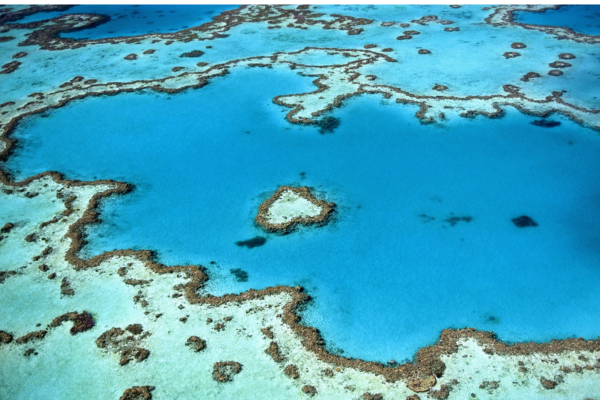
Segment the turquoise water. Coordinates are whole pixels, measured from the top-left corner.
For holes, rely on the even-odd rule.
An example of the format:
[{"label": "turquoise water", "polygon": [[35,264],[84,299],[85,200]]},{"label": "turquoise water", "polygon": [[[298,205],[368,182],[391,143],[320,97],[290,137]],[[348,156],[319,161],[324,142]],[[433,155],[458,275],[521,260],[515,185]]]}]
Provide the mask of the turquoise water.
[{"label": "turquoise water", "polygon": [[81,5],[75,6],[65,11],[33,14],[16,22],[23,23],[47,19],[67,14],[97,14],[108,15],[111,19],[106,23],[94,28],[62,34],[60,36],[77,39],[98,39],[108,37],[132,36],[150,33],[169,33],[196,26],[211,21],[213,17],[227,10],[235,9],[240,6],[219,4],[205,5],[129,5],[116,4],[112,5]]},{"label": "turquoise water", "polygon": [[600,35],[600,5],[587,4],[587,5],[582,4],[580,5],[565,5],[556,10],[548,10],[542,13],[530,12],[515,12],[516,21],[523,23],[538,25],[545,25],[565,27],[572,29],[576,32],[588,35]]},{"label": "turquoise water", "polygon": [[[283,117],[288,110],[271,103],[274,95],[312,91],[311,79],[283,68],[239,70],[215,80],[203,89],[168,95],[150,92],[86,99],[26,120],[14,132],[21,145],[6,166],[19,179],[47,170],[59,170],[72,179],[116,179],[136,184],[134,193],[106,201],[101,214],[103,223],[90,229],[86,256],[118,248],[147,248],[157,250],[161,261],[169,264],[198,263],[208,266],[211,279],[206,291],[216,295],[281,284],[304,285],[315,299],[303,313],[304,323],[320,328],[331,350],[342,349],[345,355],[383,361],[411,358],[418,348],[435,342],[443,328],[468,326],[497,332],[501,339],[515,341],[573,337],[596,338],[600,330],[596,298],[600,295],[599,249],[600,237],[600,139],[597,134],[561,117],[550,117],[562,125],[546,129],[530,124],[536,119],[509,109],[504,119],[459,119],[433,125],[423,125],[414,117],[417,107],[392,104],[375,97],[354,98],[331,114],[342,121],[333,134],[321,135],[316,127],[290,125]],[[337,218],[325,228],[301,230],[285,237],[264,233],[252,223],[259,204],[281,185],[310,185],[325,198],[338,204]],[[521,215],[530,215],[540,226],[518,229],[510,220]],[[234,244],[258,236],[267,237],[265,245],[251,249]],[[239,282],[230,270],[240,268],[248,273],[248,282]]]}]

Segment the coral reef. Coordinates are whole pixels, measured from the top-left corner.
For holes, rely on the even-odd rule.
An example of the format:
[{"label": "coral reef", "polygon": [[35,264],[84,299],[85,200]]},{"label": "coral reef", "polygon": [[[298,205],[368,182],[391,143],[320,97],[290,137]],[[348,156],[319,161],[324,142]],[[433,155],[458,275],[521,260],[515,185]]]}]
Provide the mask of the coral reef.
[{"label": "coral reef", "polygon": [[[322,225],[326,223],[335,209],[336,205],[332,202],[328,203],[313,196],[308,187],[299,187],[281,186],[272,196],[259,206],[258,213],[255,220],[258,225],[270,232],[289,233],[299,225]],[[309,203],[321,209],[317,215],[311,216],[306,215],[303,208],[297,209],[293,208],[289,210],[289,215],[282,216],[284,222],[272,222],[270,216],[271,206],[291,193],[305,200]],[[298,207],[304,207],[306,202],[300,203]]]},{"label": "coral reef", "polygon": [[206,341],[202,339],[197,336],[190,336],[186,342],[186,346],[190,347],[194,352],[199,352],[205,349],[206,347]]},{"label": "coral reef", "polygon": [[151,400],[152,398],[151,392],[156,388],[153,386],[135,386],[125,390],[123,394],[118,400]]},{"label": "coral reef", "polygon": [[522,216],[514,218],[511,220],[514,224],[516,226],[519,228],[528,227],[535,227],[539,225],[530,217],[525,215]]},{"label": "coral reef", "polygon": [[56,327],[60,326],[63,322],[70,321],[74,324],[73,325],[70,330],[71,335],[74,335],[78,333],[84,332],[93,328],[95,324],[93,317],[89,312],[85,311],[80,313],[74,312],[69,312],[55,318],[49,325],[49,327]]},{"label": "coral reef", "polygon": [[242,369],[242,364],[234,361],[226,361],[222,362],[218,362],[214,363],[212,376],[215,381],[223,383],[232,381],[234,375],[239,374]]}]

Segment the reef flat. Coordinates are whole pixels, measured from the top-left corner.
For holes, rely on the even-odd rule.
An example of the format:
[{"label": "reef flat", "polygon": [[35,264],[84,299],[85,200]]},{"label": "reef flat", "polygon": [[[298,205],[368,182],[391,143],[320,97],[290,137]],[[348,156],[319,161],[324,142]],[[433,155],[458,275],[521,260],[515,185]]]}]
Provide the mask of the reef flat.
[{"label": "reef flat", "polygon": [[[493,333],[470,329],[444,329],[437,342],[419,350],[412,361],[382,363],[348,357],[330,350],[318,330],[302,323],[301,312],[309,303],[311,291],[299,286],[275,286],[216,296],[206,290],[211,272],[202,265],[167,266],[150,250],[119,249],[90,257],[82,255],[91,225],[102,223],[102,201],[126,195],[135,189],[130,183],[107,179],[81,183],[51,171],[16,182],[9,169],[0,173],[1,256],[0,375],[0,397],[13,398],[196,398],[200,392],[205,398],[301,398],[379,399],[546,398],[597,398],[600,385],[600,341],[570,338],[541,343],[503,343]],[[288,123],[313,126],[352,97],[374,95],[399,107],[417,105],[417,119],[426,125],[463,117],[503,117],[507,106],[538,117],[560,114],[592,130],[600,129],[596,99],[574,89],[589,83],[592,72],[586,70],[594,41],[558,28],[533,28],[515,23],[511,13],[524,7],[471,7],[486,29],[513,28],[494,63],[527,61],[522,67],[512,69],[510,79],[491,79],[480,86],[456,88],[457,76],[430,73],[426,87],[405,89],[385,73],[418,58],[421,66],[448,64],[435,58],[443,51],[439,43],[427,41],[426,35],[455,35],[471,28],[457,13],[451,18],[426,14],[395,21],[320,13],[307,6],[244,6],[216,17],[213,22],[175,33],[74,41],[57,36],[62,31],[92,28],[105,20],[99,15],[68,15],[19,25],[18,18],[45,9],[17,8],[2,13],[1,53],[10,55],[3,66],[0,116],[3,144],[1,157],[7,164],[20,150],[13,132],[31,116],[45,114],[81,99],[143,90],[172,94],[188,89],[199,89],[228,74],[247,68],[289,69],[314,79],[314,92],[276,95],[272,103],[285,108]],[[322,47],[305,47],[301,39],[284,51],[277,45],[264,49],[225,44],[247,28],[262,32],[305,31],[331,39]],[[298,191],[284,185],[271,197],[273,206],[282,195],[320,205],[300,214],[324,221],[334,207],[311,197],[290,195]],[[535,50],[531,42],[547,35],[561,38],[560,47],[551,36],[547,48]],[[449,216],[446,224],[471,223],[471,216]],[[541,80],[561,79],[552,92]],[[38,78],[40,65],[51,75],[47,80]],[[89,60],[83,65],[69,61],[79,57]],[[419,50],[411,44],[423,37]],[[544,7],[526,7],[530,11],[541,11]],[[460,30],[446,29],[460,23]],[[449,13],[461,8],[446,7]]]}]

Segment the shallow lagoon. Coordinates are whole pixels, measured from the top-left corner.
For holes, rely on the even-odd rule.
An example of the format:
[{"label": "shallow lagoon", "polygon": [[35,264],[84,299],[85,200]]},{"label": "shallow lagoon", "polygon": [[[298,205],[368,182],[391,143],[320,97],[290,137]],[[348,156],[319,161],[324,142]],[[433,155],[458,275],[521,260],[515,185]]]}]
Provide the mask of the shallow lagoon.
[{"label": "shallow lagoon", "polygon": [[[383,102],[377,97],[354,98],[332,114],[342,120],[336,132],[322,136],[315,127],[291,125],[283,117],[288,110],[271,103],[273,95],[313,91],[312,79],[278,68],[273,70],[241,69],[202,88],[173,95],[146,93],[87,99],[27,120],[15,132],[22,146],[7,164],[19,179],[47,170],[59,170],[72,179],[116,179],[136,184],[135,193],[107,201],[102,214],[104,223],[91,229],[87,256],[118,248],[155,248],[164,263],[198,263],[208,266],[211,279],[206,290],[214,295],[281,284],[304,285],[315,299],[304,313],[304,322],[321,329],[330,349],[343,349],[347,356],[386,361],[410,358],[418,348],[435,342],[442,328],[471,326],[497,332],[502,340],[517,341],[572,337],[596,338],[600,330],[595,299],[600,293],[600,271],[597,267],[600,190],[600,141],[595,133],[558,116],[559,128],[541,128],[530,124],[535,119],[511,110],[502,120],[460,119],[435,125],[423,125],[413,116],[417,109]],[[287,236],[267,235],[252,223],[259,204],[283,184],[312,186],[339,206],[336,221],[322,229],[304,229]],[[517,229],[510,220],[525,213],[533,218],[540,227]],[[264,245],[250,249],[234,244],[260,235],[268,238]],[[230,270],[240,268],[249,274],[248,282],[238,282]],[[472,217],[471,221],[450,222],[452,217]]]}]

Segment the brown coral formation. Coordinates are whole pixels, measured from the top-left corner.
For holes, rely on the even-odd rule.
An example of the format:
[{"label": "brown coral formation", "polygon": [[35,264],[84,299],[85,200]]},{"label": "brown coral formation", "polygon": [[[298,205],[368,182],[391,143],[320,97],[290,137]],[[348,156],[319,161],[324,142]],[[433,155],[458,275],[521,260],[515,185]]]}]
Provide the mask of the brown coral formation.
[{"label": "brown coral formation", "polygon": [[127,364],[134,359],[138,362],[141,362],[145,360],[149,357],[149,350],[142,348],[128,348],[121,351],[121,357],[119,365],[123,366]]},{"label": "brown coral formation", "polygon": [[514,49],[521,49],[526,48],[526,45],[523,43],[519,42],[515,42],[511,44],[511,47]]},{"label": "brown coral formation", "polygon": [[121,336],[125,333],[122,329],[118,328],[113,328],[109,330],[102,333],[100,337],[97,338],[96,343],[97,347],[101,348],[105,348],[109,346],[116,338]]},{"label": "brown coral formation", "polygon": [[284,369],[284,373],[288,376],[293,379],[298,379],[299,377],[299,372],[297,366],[293,364],[288,364]]},{"label": "brown coral formation", "polygon": [[224,383],[232,381],[234,375],[239,374],[242,369],[242,364],[234,361],[227,361],[223,362],[218,362],[214,363],[212,376],[215,381]]},{"label": "brown coral formation", "polygon": [[186,346],[190,347],[194,352],[199,352],[205,349],[206,349],[206,341],[202,339],[197,336],[190,336],[186,342]]},{"label": "brown coral formation", "polygon": [[482,389],[486,389],[495,390],[495,389],[499,388],[499,382],[497,381],[484,381],[480,384],[479,388]]},{"label": "brown coral formation", "polygon": [[445,30],[443,31],[450,32],[460,31],[460,27],[447,27],[443,29]]},{"label": "brown coral formation", "polygon": [[192,58],[196,58],[201,56],[205,53],[203,51],[199,50],[194,50],[192,51],[184,53],[183,53],[178,57]]},{"label": "brown coral formation", "polygon": [[23,57],[27,56],[28,53],[26,52],[19,52],[15,54],[11,57],[14,59],[22,58]]},{"label": "brown coral formation", "polygon": [[10,223],[6,223],[0,230],[1,233],[8,233],[14,228],[14,224]]},{"label": "brown coral formation", "polygon": [[151,392],[156,388],[153,386],[135,386],[125,390],[123,394],[119,400],[151,400],[152,398]]},{"label": "brown coral formation", "polygon": [[422,25],[428,25],[426,24],[430,22],[434,22],[438,21],[438,17],[434,15],[426,15],[428,16],[424,16],[417,20],[413,20],[410,22],[415,23]]},{"label": "brown coral formation", "polygon": [[146,55],[153,54],[156,50],[154,49],[149,49],[147,50],[146,50],[142,53]]},{"label": "brown coral formation", "polygon": [[61,294],[67,296],[73,296],[75,293],[70,284],[67,278],[63,278],[61,284]]},{"label": "brown coral formation", "polygon": [[362,399],[365,400],[383,400],[383,396],[380,394],[372,394],[369,392],[367,392],[362,395]]},{"label": "brown coral formation", "polygon": [[137,59],[137,55],[132,53],[133,54],[130,54],[124,57],[125,60],[135,60]]},{"label": "brown coral formation", "polygon": [[0,271],[0,284],[3,284],[7,278],[13,276],[21,274],[17,271],[14,271],[10,270],[8,271]]},{"label": "brown coral formation", "polygon": [[32,341],[37,341],[42,339],[46,336],[47,332],[46,330],[41,330],[39,331],[31,332],[27,334],[16,339],[15,342],[18,344],[24,344],[28,343]]},{"label": "brown coral formation", "polygon": [[520,90],[520,89],[518,86],[514,85],[506,84],[508,85],[503,85],[503,89],[507,92],[513,94],[518,94]]},{"label": "brown coral formation", "polygon": [[407,386],[410,389],[415,392],[424,392],[428,391],[431,387],[435,385],[437,379],[432,375],[427,376],[423,376],[411,377],[408,379]]},{"label": "brown coral formation", "polygon": [[139,324],[131,324],[126,327],[125,330],[133,334],[134,335],[138,335],[142,333],[143,332],[143,328],[141,324],[137,323]]},{"label": "brown coral formation", "polygon": [[549,64],[549,66],[553,68],[564,68],[571,67],[571,64],[563,61],[556,61]]},{"label": "brown coral formation", "polygon": [[278,344],[274,341],[271,341],[269,346],[265,351],[265,353],[269,355],[275,362],[280,363],[284,361],[285,359],[280,352]]},{"label": "brown coral formation", "polygon": [[9,333],[4,331],[0,331],[0,345],[4,344],[8,344],[12,342],[13,338],[12,334]]},{"label": "brown coral formation", "polygon": [[[258,214],[255,219],[256,223],[264,229],[270,232],[276,232],[285,234],[289,233],[299,225],[322,225],[326,224],[336,208],[336,204],[332,202],[328,203],[322,200],[315,198],[308,187],[301,187],[281,186],[273,195],[259,206]],[[312,217],[296,217],[286,222],[279,224],[274,224],[268,221],[266,217],[269,211],[270,206],[280,198],[285,191],[291,191],[308,201],[320,207],[321,211],[319,215]]]},{"label": "brown coral formation", "polygon": [[432,390],[429,392],[429,396],[434,399],[439,400],[444,400],[448,399],[451,390],[452,390],[451,386],[449,386],[444,384],[437,390]]},{"label": "brown coral formation", "polygon": [[17,61],[13,61],[2,65],[2,69],[0,70],[0,74],[6,74],[14,72],[21,64],[21,62]]},{"label": "brown coral formation", "polygon": [[401,35],[396,38],[398,40],[405,40],[412,39],[412,36],[410,35]]},{"label": "brown coral formation", "polygon": [[301,389],[302,392],[312,397],[313,396],[317,394],[317,391],[315,387],[311,385],[304,385]]},{"label": "brown coral formation", "polygon": [[549,389],[554,389],[558,384],[557,382],[552,380],[546,379],[543,376],[542,378],[541,376],[540,381],[544,389],[551,390]]},{"label": "brown coral formation", "polygon": [[426,49],[420,49],[419,51],[418,49],[418,54],[422,54],[423,55],[427,54],[431,54],[431,51],[430,51]]},{"label": "brown coral formation", "polygon": [[511,58],[515,58],[520,56],[520,54],[516,52],[505,52],[503,55],[504,57],[508,59]]},{"label": "brown coral formation", "polygon": [[274,337],[274,335],[271,329],[272,329],[272,326],[267,326],[269,327],[262,328],[261,331],[266,337],[272,340]]},{"label": "brown coral formation", "polygon": [[69,312],[55,318],[49,325],[51,328],[60,326],[64,322],[71,321],[73,325],[70,330],[71,335],[73,335],[89,330],[93,328],[95,324],[93,317],[89,312],[85,311],[80,313],[74,312]]},{"label": "brown coral formation", "polygon": [[561,59],[570,60],[570,59],[574,59],[576,58],[573,54],[569,53],[562,53],[557,56]]},{"label": "brown coral formation", "polygon": [[377,45],[375,44],[368,44],[364,45],[365,50],[366,49],[369,49],[377,47]]},{"label": "brown coral formation", "polygon": [[519,80],[526,82],[527,82],[532,79],[541,77],[541,75],[535,72],[528,72]]},{"label": "brown coral formation", "polygon": [[120,355],[119,365],[123,366],[134,360],[141,362],[147,359],[150,354],[149,350],[140,346],[142,340],[149,336],[149,332],[144,332],[140,324],[132,324],[127,327],[126,331],[116,327],[104,332],[97,338],[96,343],[97,347]]},{"label": "brown coral formation", "polygon": [[435,84],[432,89],[438,91],[444,91],[448,89],[448,87],[444,85],[436,84]]},{"label": "brown coral formation", "polygon": [[550,70],[548,73],[548,75],[553,76],[559,76],[563,75],[563,71],[559,70]]}]

